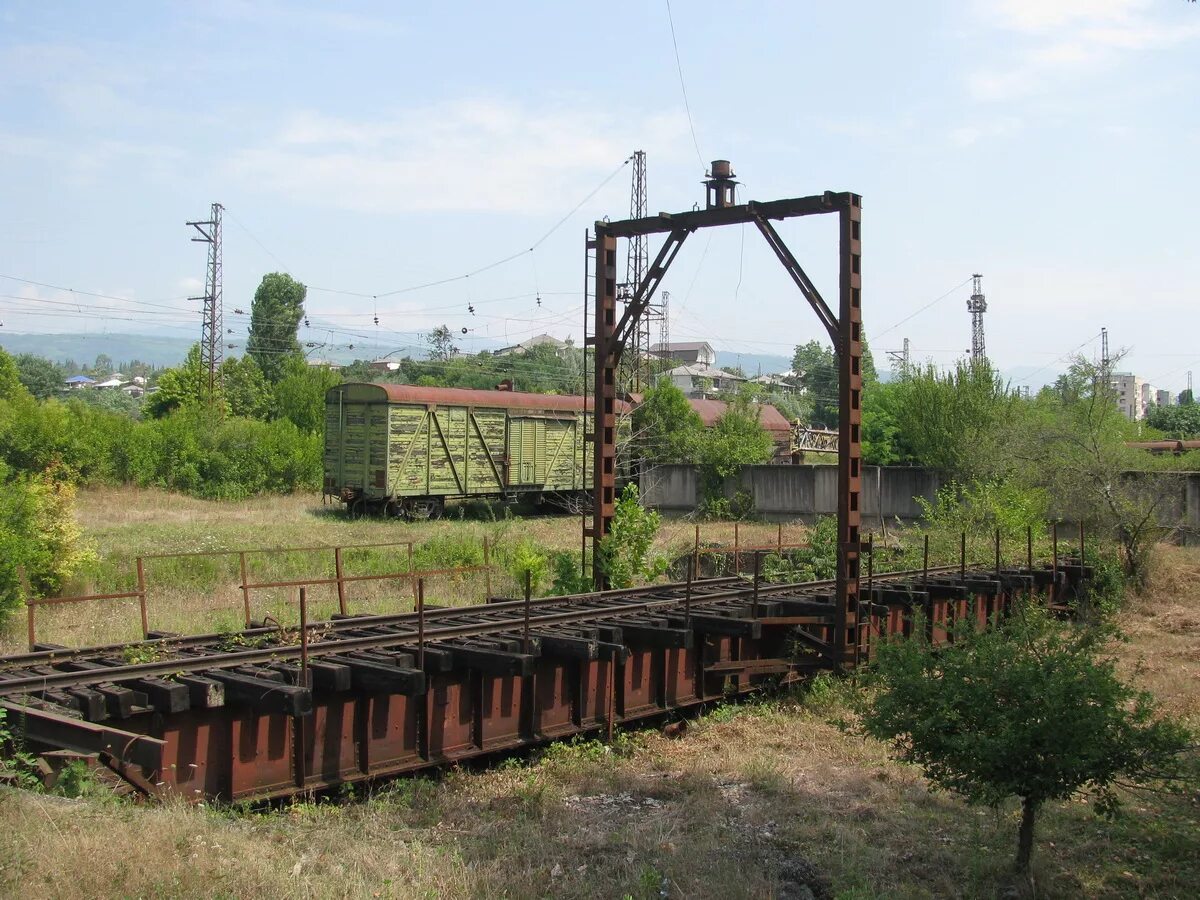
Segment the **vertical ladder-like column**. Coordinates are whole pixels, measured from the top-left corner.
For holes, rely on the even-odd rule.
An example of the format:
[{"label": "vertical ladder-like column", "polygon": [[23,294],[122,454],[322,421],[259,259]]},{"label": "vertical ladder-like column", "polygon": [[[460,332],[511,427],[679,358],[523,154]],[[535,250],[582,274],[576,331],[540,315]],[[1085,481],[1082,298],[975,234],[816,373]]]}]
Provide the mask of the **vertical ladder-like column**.
[{"label": "vertical ladder-like column", "polygon": [[602,222],[597,222],[595,228],[594,344],[593,427],[593,507],[590,534],[593,546],[593,573],[596,589],[606,589],[607,582],[598,544],[610,529],[615,505],[616,443],[616,349],[614,342],[616,327],[616,279],[617,263],[616,238],[609,233]]},{"label": "vertical ladder-like column", "polygon": [[839,255],[840,259],[838,328],[839,334],[838,361],[839,375],[838,567],[836,578],[835,652],[842,667],[850,667],[857,661],[863,641],[863,627],[869,625],[869,617],[860,615],[860,541],[862,342],[861,285],[861,196],[847,193],[839,195]]}]

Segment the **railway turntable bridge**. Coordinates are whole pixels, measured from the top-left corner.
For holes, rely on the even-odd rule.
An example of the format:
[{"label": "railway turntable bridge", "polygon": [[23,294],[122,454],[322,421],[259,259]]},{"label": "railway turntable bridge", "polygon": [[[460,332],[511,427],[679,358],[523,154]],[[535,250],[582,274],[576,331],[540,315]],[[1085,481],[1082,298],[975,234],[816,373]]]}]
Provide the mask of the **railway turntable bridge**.
[{"label": "railway turntable bridge", "polygon": [[[30,652],[0,657],[0,701],[10,730],[51,765],[75,754],[97,759],[145,795],[210,800],[261,800],[404,773],[649,720],[818,671],[843,669],[844,656],[835,643],[835,582],[779,584],[733,576],[560,597],[495,601],[475,607],[432,607],[419,594],[415,610],[391,615],[344,616],[291,628],[254,626],[234,635],[154,635],[133,644],[75,648],[39,646]],[[869,660],[875,640],[912,628],[913,611],[922,610],[933,640],[948,640],[950,623],[970,618],[983,623],[1029,592],[1062,609],[1090,575],[1078,561],[1007,568],[944,567],[866,576],[864,639],[852,649],[855,662]]]}]

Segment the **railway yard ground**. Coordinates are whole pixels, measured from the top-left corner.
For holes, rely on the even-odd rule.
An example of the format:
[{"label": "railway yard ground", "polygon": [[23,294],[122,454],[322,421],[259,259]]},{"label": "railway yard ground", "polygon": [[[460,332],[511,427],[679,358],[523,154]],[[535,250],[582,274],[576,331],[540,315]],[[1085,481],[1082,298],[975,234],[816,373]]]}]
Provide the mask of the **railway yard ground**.
[{"label": "railway yard ground", "polygon": [[[455,768],[435,778],[403,778],[363,791],[263,807],[140,803],[116,797],[101,783],[84,778],[76,798],[0,789],[0,893],[25,897],[357,896],[368,897],[995,897],[1005,884],[1015,841],[1017,810],[973,808],[950,796],[930,792],[917,771],[890,761],[882,744],[849,735],[837,725],[847,713],[845,683],[822,677],[803,690],[710,709],[681,728],[619,732],[612,744],[575,740],[485,768]],[[312,496],[274,497],[238,503],[205,502],[158,492],[108,489],[80,494],[79,521],[101,560],[72,591],[120,590],[138,554],[276,546],[348,545],[411,540],[429,548],[427,562],[449,564],[487,537],[501,548],[529,540],[542,549],[577,549],[578,519],[555,517],[403,523],[347,519]],[[1041,895],[1053,897],[1191,897],[1200,883],[1200,798],[1193,787],[1188,795],[1130,794],[1118,821],[1105,824],[1083,800],[1049,806],[1039,826],[1035,866]],[[1147,593],[1129,599],[1120,617],[1128,641],[1113,646],[1127,674],[1193,727],[1200,726],[1200,549],[1160,547]],[[149,564],[151,627],[184,632],[237,627],[241,611],[236,572],[193,556]],[[64,608],[44,617],[45,639],[80,645],[137,636],[136,604],[119,601],[109,606]],[[312,556],[256,561],[255,577],[273,580],[308,576]],[[434,602],[478,602],[486,589],[473,578],[429,585]],[[405,591],[363,582],[353,585],[353,603],[381,612]],[[658,549],[688,551],[694,539],[692,522],[664,522]],[[775,524],[740,525],[742,543],[769,545],[778,538]],[[16,618],[3,636],[5,653],[24,646],[24,623]],[[346,566],[385,572],[395,559],[366,554]],[[705,523],[704,541],[732,542],[733,525]],[[287,597],[264,594],[260,613],[288,614]],[[492,593],[516,596],[512,577],[497,571]],[[328,613],[331,598],[321,596],[313,616]]]}]

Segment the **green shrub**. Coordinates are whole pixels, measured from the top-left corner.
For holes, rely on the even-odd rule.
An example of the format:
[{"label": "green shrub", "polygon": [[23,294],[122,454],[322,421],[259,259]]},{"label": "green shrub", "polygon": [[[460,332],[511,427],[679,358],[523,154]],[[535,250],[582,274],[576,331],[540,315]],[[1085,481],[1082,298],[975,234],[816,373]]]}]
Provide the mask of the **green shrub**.
[{"label": "green shrub", "polygon": [[653,579],[666,570],[667,560],[652,558],[649,553],[660,524],[660,515],[655,511],[641,507],[637,485],[631,483],[626,486],[616,504],[610,532],[599,542],[599,550],[610,586],[616,588],[632,586],[635,578]]},{"label": "green shrub", "polygon": [[522,592],[528,578],[532,594],[537,595],[550,570],[549,558],[528,540],[523,540],[508,552],[507,570]]}]

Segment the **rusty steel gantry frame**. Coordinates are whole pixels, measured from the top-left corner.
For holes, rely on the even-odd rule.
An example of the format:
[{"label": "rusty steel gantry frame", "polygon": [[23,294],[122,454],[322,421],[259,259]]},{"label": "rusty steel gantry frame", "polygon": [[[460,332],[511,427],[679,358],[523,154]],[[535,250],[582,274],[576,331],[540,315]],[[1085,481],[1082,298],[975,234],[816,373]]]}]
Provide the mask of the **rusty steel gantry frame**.
[{"label": "rusty steel gantry frame", "polygon": [[[596,546],[610,528],[615,507],[617,367],[635,326],[689,234],[701,228],[752,223],[759,229],[829,334],[837,355],[839,377],[838,528],[835,629],[836,665],[853,664],[862,644],[865,620],[859,616],[861,443],[861,196],[852,193],[827,191],[820,195],[764,202],[734,203],[735,176],[728,161],[714,160],[708,180],[706,208],[614,222],[597,221],[587,249],[595,255],[593,302],[594,333],[586,339],[594,348],[593,418],[591,437],[593,448],[593,516],[583,535]],[[835,213],[839,219],[839,313],[835,316],[772,225],[771,220]],[[617,315],[617,240],[665,233],[666,239],[618,320]],[[593,576],[598,589],[607,586],[602,558],[593,552]]]}]

